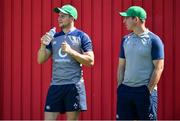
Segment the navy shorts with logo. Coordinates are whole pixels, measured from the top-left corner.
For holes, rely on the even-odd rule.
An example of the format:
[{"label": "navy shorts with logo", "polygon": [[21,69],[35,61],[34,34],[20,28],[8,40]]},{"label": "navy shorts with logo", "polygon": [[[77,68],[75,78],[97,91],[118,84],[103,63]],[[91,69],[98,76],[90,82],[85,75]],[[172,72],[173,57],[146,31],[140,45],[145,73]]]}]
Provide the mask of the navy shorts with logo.
[{"label": "navy shorts with logo", "polygon": [[150,95],[148,88],[147,87],[147,86],[134,87],[130,87],[123,84],[122,84],[118,87],[117,94],[117,112],[116,119],[119,120],[156,120],[157,118],[157,91],[155,90],[152,91]]},{"label": "navy shorts with logo", "polygon": [[45,108],[45,112],[58,112],[62,113],[76,111],[83,111],[87,110],[86,101],[86,94],[84,84],[84,82],[78,82],[77,84],[73,84],[59,85],[51,85],[48,91],[47,97],[46,100]]}]

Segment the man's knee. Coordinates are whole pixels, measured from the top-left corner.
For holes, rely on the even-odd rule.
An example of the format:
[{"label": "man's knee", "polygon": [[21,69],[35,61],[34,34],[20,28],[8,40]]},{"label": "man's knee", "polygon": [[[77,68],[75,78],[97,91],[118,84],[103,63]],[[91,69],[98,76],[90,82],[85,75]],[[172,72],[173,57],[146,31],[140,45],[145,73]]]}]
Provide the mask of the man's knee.
[{"label": "man's knee", "polygon": [[67,120],[78,120],[79,116],[79,111],[76,111],[72,112],[68,112],[66,113],[67,117]]},{"label": "man's knee", "polygon": [[47,120],[56,120],[59,113],[60,112],[45,112],[44,115],[44,119]]}]

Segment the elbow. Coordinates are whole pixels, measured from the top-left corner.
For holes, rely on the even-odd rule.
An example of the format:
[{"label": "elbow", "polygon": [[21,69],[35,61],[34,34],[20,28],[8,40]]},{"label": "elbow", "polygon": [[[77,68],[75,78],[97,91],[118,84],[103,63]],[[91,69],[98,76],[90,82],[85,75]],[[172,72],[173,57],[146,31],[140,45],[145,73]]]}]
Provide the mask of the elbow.
[{"label": "elbow", "polygon": [[38,60],[37,62],[38,64],[42,64],[42,62]]},{"label": "elbow", "polygon": [[163,74],[162,73],[164,69],[164,67],[160,67],[156,69],[155,68],[155,72],[159,74]]},{"label": "elbow", "polygon": [[93,66],[94,64],[94,59],[95,58],[91,59],[90,60],[89,66]]},{"label": "elbow", "polygon": [[89,62],[89,66],[94,66],[94,61],[90,63]]},{"label": "elbow", "polygon": [[161,68],[160,71],[160,73],[163,73],[164,68]]},{"label": "elbow", "polygon": [[94,65],[94,59],[90,59],[88,63],[85,65],[90,67]]},{"label": "elbow", "polygon": [[37,61],[38,64],[42,64],[44,62],[38,58]]},{"label": "elbow", "polygon": [[158,70],[162,73],[164,69],[164,66],[161,66]]}]

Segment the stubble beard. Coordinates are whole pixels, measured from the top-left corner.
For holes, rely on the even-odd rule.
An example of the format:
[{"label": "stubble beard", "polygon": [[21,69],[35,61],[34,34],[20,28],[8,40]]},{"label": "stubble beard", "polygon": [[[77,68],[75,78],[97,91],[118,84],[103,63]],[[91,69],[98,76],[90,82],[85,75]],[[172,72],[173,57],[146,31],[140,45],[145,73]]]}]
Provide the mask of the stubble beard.
[{"label": "stubble beard", "polygon": [[59,25],[61,29],[62,30],[67,28],[70,27],[70,23],[66,23],[68,24]]}]

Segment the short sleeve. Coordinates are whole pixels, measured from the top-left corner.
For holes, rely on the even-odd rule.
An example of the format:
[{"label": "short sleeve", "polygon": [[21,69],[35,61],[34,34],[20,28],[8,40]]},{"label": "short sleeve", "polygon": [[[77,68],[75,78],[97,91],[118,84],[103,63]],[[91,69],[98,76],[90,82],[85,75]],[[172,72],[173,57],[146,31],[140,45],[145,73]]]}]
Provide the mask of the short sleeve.
[{"label": "short sleeve", "polygon": [[158,37],[154,38],[152,40],[152,47],[151,52],[152,60],[164,59],[164,46],[161,39]]},{"label": "short sleeve", "polygon": [[123,38],[121,42],[120,49],[120,50],[119,54],[120,52],[119,57],[121,58],[125,58],[124,47],[123,45],[124,43],[125,38]]},{"label": "short sleeve", "polygon": [[92,42],[89,36],[85,33],[84,33],[81,40],[81,46],[83,51],[85,52],[92,51],[93,47],[92,46]]},{"label": "short sleeve", "polygon": [[50,42],[49,45],[46,45],[46,49],[50,50],[51,52],[52,48],[52,44]]}]

